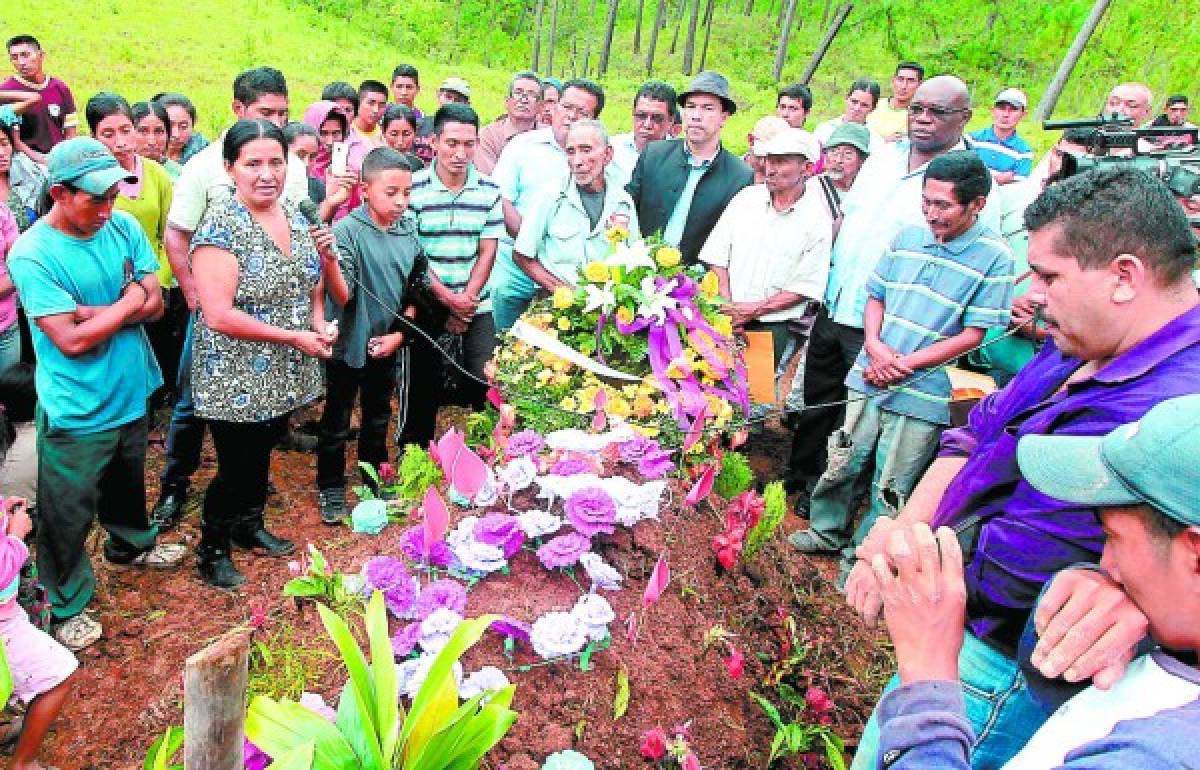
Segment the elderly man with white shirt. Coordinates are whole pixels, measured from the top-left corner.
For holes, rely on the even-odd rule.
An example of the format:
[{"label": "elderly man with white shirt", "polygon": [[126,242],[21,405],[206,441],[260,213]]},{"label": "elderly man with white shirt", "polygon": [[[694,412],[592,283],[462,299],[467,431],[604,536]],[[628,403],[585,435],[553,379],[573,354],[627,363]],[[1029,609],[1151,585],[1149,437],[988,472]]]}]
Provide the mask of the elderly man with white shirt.
[{"label": "elderly man with white shirt", "polygon": [[719,281],[721,295],[729,301],[727,309],[736,330],[758,330],[771,332],[776,361],[782,357],[791,335],[790,322],[802,318],[810,304],[820,301],[827,281],[832,234],[823,198],[805,189],[820,150],[813,135],[800,129],[790,128],[754,148],[756,153],[766,157],[766,184],[745,187],[730,201],[699,254],[699,260],[711,266]]}]

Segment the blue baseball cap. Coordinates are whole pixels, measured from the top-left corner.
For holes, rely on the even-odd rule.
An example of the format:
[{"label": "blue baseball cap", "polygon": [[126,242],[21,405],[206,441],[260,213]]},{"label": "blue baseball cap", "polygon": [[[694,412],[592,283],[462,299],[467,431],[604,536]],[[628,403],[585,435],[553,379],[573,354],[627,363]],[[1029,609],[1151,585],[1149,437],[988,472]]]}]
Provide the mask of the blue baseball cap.
[{"label": "blue baseball cap", "polygon": [[1200,462],[1200,395],[1190,395],[1167,400],[1155,406],[1138,421],[1120,426],[1104,436],[1025,436],[1018,445],[1018,464],[1027,481],[1043,494],[1068,502],[1098,506],[1148,505],[1164,515],[1187,526],[1200,525],[1200,503],[1197,499]]},{"label": "blue baseball cap", "polygon": [[77,137],[61,142],[53,147],[47,157],[47,163],[50,185],[67,184],[96,196],[103,195],[120,182],[137,183],[137,176],[126,171],[106,147],[94,138],[86,137]]}]

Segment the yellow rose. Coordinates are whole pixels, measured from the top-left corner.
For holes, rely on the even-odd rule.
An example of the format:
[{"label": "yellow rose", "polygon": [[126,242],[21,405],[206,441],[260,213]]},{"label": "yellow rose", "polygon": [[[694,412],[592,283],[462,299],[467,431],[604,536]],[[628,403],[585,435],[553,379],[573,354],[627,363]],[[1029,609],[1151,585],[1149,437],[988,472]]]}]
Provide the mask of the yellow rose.
[{"label": "yellow rose", "polygon": [[629,232],[627,228],[618,226],[614,226],[607,231],[606,236],[607,241],[613,245],[626,241],[629,236]]},{"label": "yellow rose", "polygon": [[716,296],[719,290],[719,281],[717,276],[714,272],[710,270],[704,276],[700,283],[700,288],[703,294],[710,297]]},{"label": "yellow rose", "polygon": [[575,293],[574,289],[564,286],[560,286],[553,291],[552,300],[553,307],[557,309],[565,309],[571,307],[575,299]]},{"label": "yellow rose", "polygon": [[540,385],[547,385],[554,373],[549,369],[543,369],[538,372],[536,379]]},{"label": "yellow rose", "polygon": [[727,316],[723,315],[719,315],[715,320],[712,325],[717,332],[726,337],[732,336],[733,331],[731,319]]},{"label": "yellow rose", "polygon": [[615,314],[617,321],[622,324],[628,325],[634,320],[634,313],[630,308],[623,306],[616,308]]},{"label": "yellow rose", "polygon": [[655,259],[661,268],[669,268],[677,266],[681,261],[682,255],[679,249],[672,247],[660,247],[655,254]]},{"label": "yellow rose", "polygon": [[557,328],[562,331],[569,331],[572,327],[571,320],[564,316],[558,319],[557,324]]},{"label": "yellow rose", "polygon": [[578,405],[575,399],[569,396],[563,398],[559,405],[562,409],[573,412],[578,410]]},{"label": "yellow rose", "polygon": [[611,398],[607,406],[608,413],[618,417],[628,417],[631,413],[632,409],[628,401],[621,397]]},{"label": "yellow rose", "polygon": [[608,267],[602,262],[594,261],[586,264],[583,269],[584,276],[590,281],[596,283],[602,283],[608,280],[609,274]]},{"label": "yellow rose", "polygon": [[653,413],[655,406],[655,401],[644,395],[639,395],[634,400],[632,406],[634,415],[639,418],[644,418],[648,417]]}]

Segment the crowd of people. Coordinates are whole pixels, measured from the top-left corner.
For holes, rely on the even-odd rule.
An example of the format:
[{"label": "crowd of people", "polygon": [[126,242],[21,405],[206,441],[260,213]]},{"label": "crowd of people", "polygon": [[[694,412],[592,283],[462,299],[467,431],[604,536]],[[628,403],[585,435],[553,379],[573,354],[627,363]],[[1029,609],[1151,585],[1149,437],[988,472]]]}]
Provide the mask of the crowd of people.
[{"label": "crowd of people", "polygon": [[[838,559],[838,587],[868,624],[883,616],[895,642],[899,669],[862,736],[854,767],[1185,766],[1200,725],[1200,520],[1193,505],[1200,448],[1200,310],[1194,278],[1196,242],[1188,220],[1200,203],[1129,165],[1071,175],[1063,158],[1092,150],[1089,131],[1069,130],[1039,164],[1018,130],[1029,104],[1021,88],[1005,87],[991,102],[991,125],[970,134],[971,88],[960,78],[901,61],[885,88],[868,77],[848,85],[844,112],[807,130],[814,97],[802,83],[779,90],[776,113],[755,122],[744,158],[726,149],[723,128],[739,106],[724,75],[703,71],[681,92],[659,79],[642,84],[631,103],[632,132],[613,136],[600,119],[607,100],[597,81],[514,73],[501,116],[485,123],[471,105],[471,84],[455,76],[440,83],[431,115],[419,109],[420,72],[401,63],[388,81],[332,82],[303,111],[295,109],[282,71],[254,67],[233,79],[230,125],[210,142],[196,130],[197,109],[183,93],[165,92],[137,102],[102,91],[78,108],[68,85],[45,73],[45,51],[33,36],[16,35],[5,46],[17,74],[0,85],[0,394],[7,450],[0,468],[6,537],[0,539],[0,629],[25,717],[8,728],[18,769],[38,768],[36,753],[72,682],[76,652],[101,639],[102,625],[87,609],[97,585],[85,542],[95,520],[106,532],[102,557],[113,566],[167,569],[183,563],[185,548],[159,539],[181,521],[207,430],[218,466],[204,496],[196,561],[201,581],[228,590],[244,583],[233,549],[285,557],[295,544],[265,526],[272,451],[295,438],[297,409],[321,402],[313,489],[322,521],[335,526],[347,517],[347,444],[358,403],[358,459],[375,466],[387,461],[389,428],[400,446],[431,441],[442,405],[484,406],[484,368],[498,341],[533,300],[578,282],[581,265],[608,252],[610,230],[660,238],[715,274],[736,333],[769,333],[793,449],[780,471],[808,525],[789,537],[795,551]],[[1118,84],[1101,110],[1164,129],[1178,147],[1196,142],[1185,95],[1172,95],[1156,118],[1146,85]],[[1001,387],[952,428],[949,364],[988,372]],[[170,411],[158,501],[148,508],[144,478],[150,415]]]}]

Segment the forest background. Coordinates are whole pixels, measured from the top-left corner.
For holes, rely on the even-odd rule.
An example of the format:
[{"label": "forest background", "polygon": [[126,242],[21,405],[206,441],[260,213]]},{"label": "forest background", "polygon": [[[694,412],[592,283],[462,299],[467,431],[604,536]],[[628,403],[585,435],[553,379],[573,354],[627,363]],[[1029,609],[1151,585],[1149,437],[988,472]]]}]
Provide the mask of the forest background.
[{"label": "forest background", "polygon": [[[843,0],[290,0],[62,0],[50,7],[30,2],[5,2],[0,10],[0,36],[34,33],[48,50],[47,70],[70,83],[80,105],[97,90],[113,90],[136,102],[160,91],[184,91],[198,104],[200,129],[212,137],[229,121],[230,79],[241,69],[269,63],[288,76],[294,120],[331,80],[388,79],[395,64],[409,62],[420,68],[423,90],[417,105],[430,110],[437,85],[448,75],[464,76],[472,85],[473,102],[485,122],[501,114],[508,79],[513,72],[530,67],[562,77],[583,74],[601,81],[609,98],[603,119],[614,132],[629,130],[631,97],[648,72],[681,88],[703,66],[729,75],[740,108],[724,134],[728,147],[741,152],[753,121],[773,111],[776,87],[797,81]],[[845,89],[856,77],[874,77],[885,87],[897,60],[920,60],[929,74],[954,73],[967,80],[977,106],[971,128],[988,124],[990,99],[1005,86],[1024,88],[1035,105],[1092,6],[1092,0],[857,0],[811,82],[815,102],[809,126],[840,113]],[[1095,115],[1112,83],[1141,80],[1153,87],[1157,111],[1168,93],[1182,92],[1196,98],[1196,55],[1200,48],[1200,0],[1113,0],[1058,102],[1055,119]],[[1029,118],[1020,130],[1043,150],[1054,140]],[[604,51],[610,18],[612,33],[608,56]],[[789,36],[780,57],[780,39],[786,27]]]}]

